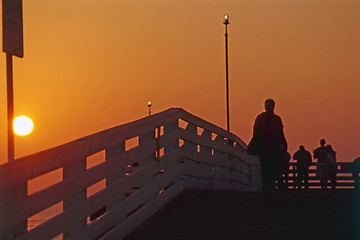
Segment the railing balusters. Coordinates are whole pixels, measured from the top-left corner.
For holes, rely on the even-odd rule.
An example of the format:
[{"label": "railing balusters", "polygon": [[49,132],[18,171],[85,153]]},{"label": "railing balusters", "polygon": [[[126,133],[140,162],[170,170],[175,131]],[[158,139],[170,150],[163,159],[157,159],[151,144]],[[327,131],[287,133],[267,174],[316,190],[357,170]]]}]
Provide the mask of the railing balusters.
[{"label": "railing balusters", "polygon": [[[21,239],[38,238],[46,232],[48,237],[63,232],[63,238],[80,239],[95,239],[102,235],[104,239],[120,239],[152,213],[185,189],[250,190],[252,186],[249,179],[253,178],[253,185],[257,177],[246,175],[252,172],[258,174],[256,162],[251,160],[247,154],[240,151],[238,146],[246,146],[239,138],[223,129],[180,109],[171,109],[161,113],[79,139],[61,146],[14,161],[15,165],[0,166],[0,181],[8,183],[0,186],[0,194],[11,193],[9,197],[1,197],[0,213],[13,211],[21,202],[30,203],[38,209],[46,209],[50,204],[63,201],[63,212],[26,234],[27,222],[20,222],[24,218],[34,213],[26,209],[22,216],[15,215],[5,228],[0,227],[0,239],[14,239],[17,235]],[[63,167],[63,181],[47,188],[33,196],[45,200],[34,203],[32,198],[27,196],[27,181],[40,175]],[[93,154],[105,151],[105,161],[86,169],[87,158]],[[88,188],[94,185],[106,178],[106,187],[87,198],[86,193]],[[12,175],[7,169],[23,173],[19,178]],[[47,195],[55,192],[63,193],[48,199]],[[235,139],[237,144],[229,144],[225,139]],[[16,228],[8,229],[14,222],[18,222]],[[6,222],[5,216],[0,216],[0,222]],[[183,147],[179,147],[179,139],[183,139]],[[90,214],[91,223],[85,222]]]}]

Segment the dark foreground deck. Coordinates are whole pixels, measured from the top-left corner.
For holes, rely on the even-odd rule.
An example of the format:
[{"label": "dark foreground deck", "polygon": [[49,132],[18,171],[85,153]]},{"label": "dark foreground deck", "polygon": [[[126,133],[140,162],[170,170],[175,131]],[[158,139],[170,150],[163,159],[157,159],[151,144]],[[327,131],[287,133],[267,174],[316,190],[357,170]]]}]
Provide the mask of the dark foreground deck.
[{"label": "dark foreground deck", "polygon": [[303,240],[312,239],[355,239],[360,239],[360,193],[353,190],[323,190],[315,190],[301,191],[291,190],[284,192],[258,193],[244,192],[200,192],[186,191],[171,202],[164,208],[139,227],[125,239],[130,240],[156,239],[177,240],[211,240],[244,239],[248,240],[257,239],[265,239],[288,240],[299,239]]}]

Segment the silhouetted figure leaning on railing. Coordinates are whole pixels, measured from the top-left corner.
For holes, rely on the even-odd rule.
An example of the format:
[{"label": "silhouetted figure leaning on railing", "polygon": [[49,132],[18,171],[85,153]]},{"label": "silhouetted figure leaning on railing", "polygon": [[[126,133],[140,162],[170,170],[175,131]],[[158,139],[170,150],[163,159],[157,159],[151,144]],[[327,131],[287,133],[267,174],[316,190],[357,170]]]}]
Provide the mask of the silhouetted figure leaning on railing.
[{"label": "silhouetted figure leaning on railing", "polygon": [[[297,177],[296,179],[296,183],[294,183],[294,188],[296,188],[296,184],[299,189],[301,189],[303,185],[305,189],[309,188],[308,180],[309,176],[309,168],[312,162],[312,158],[310,152],[306,150],[304,146],[302,145],[301,144],[298,151],[294,153],[293,158],[293,159],[297,161],[296,168]],[[295,177],[294,180],[295,182]]]},{"label": "silhouetted figure leaning on railing", "polygon": [[354,189],[356,190],[360,190],[360,179],[359,175],[360,171],[360,157],[356,159],[355,159],[352,164],[352,167],[351,172],[354,179]]},{"label": "silhouetted figure leaning on railing", "polygon": [[261,167],[261,173],[263,186],[263,190],[276,190],[276,181],[280,182],[281,176],[281,161],[284,152],[287,152],[287,143],[284,134],[282,121],[280,117],[274,113],[275,102],[272,98],[265,101],[265,109],[266,111],[258,115],[255,121],[253,129],[253,137],[250,142],[248,148],[248,152],[251,154],[259,155]]},{"label": "silhouetted figure leaning on railing", "polygon": [[328,145],[326,146],[328,153],[327,157],[329,161],[328,166],[328,177],[325,181],[330,180],[331,184],[331,188],[334,189],[336,188],[336,184],[337,178],[336,180],[337,173],[338,167],[337,169],[336,156],[336,152],[333,150],[331,145]]}]

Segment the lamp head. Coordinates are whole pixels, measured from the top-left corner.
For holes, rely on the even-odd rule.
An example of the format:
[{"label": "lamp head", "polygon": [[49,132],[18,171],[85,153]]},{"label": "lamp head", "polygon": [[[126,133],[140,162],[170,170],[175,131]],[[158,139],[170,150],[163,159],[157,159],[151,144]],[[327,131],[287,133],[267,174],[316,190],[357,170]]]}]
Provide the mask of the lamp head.
[{"label": "lamp head", "polygon": [[226,14],[224,16],[224,23],[225,25],[229,24],[229,16],[230,15]]},{"label": "lamp head", "polygon": [[148,102],[148,107],[151,107],[151,101]]}]

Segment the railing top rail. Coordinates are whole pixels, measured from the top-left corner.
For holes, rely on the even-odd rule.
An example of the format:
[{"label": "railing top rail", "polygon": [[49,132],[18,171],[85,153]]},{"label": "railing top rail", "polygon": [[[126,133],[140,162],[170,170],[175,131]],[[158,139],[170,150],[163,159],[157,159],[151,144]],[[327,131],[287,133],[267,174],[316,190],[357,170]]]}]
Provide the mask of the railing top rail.
[{"label": "railing top rail", "polygon": [[19,158],[14,161],[0,165],[0,177],[13,168],[19,169],[28,167],[34,164],[38,164],[43,161],[52,161],[56,162],[60,160],[69,159],[76,157],[89,156],[108,147],[117,143],[134,137],[163,125],[181,118],[186,121],[201,127],[236,142],[245,148],[246,144],[238,137],[234,134],[188,112],[181,108],[171,108],[159,113],[139,119],[135,121],[118,126],[89,135],[67,143],[23,157]]},{"label": "railing top rail", "polygon": [[[351,165],[354,163],[352,162],[344,162],[336,161],[338,162],[334,162],[339,166]],[[290,164],[288,165],[292,166],[296,166],[298,163],[294,161],[292,161],[288,163]],[[316,166],[318,162],[314,161],[309,165],[312,166]]]},{"label": "railing top rail", "polygon": [[214,124],[207,121],[188,112],[180,108],[178,109],[181,110],[180,114],[180,118],[187,121],[192,123],[196,123],[203,128],[220,135],[238,143],[239,144],[244,148],[246,148],[247,144],[243,141],[236,135]]}]

